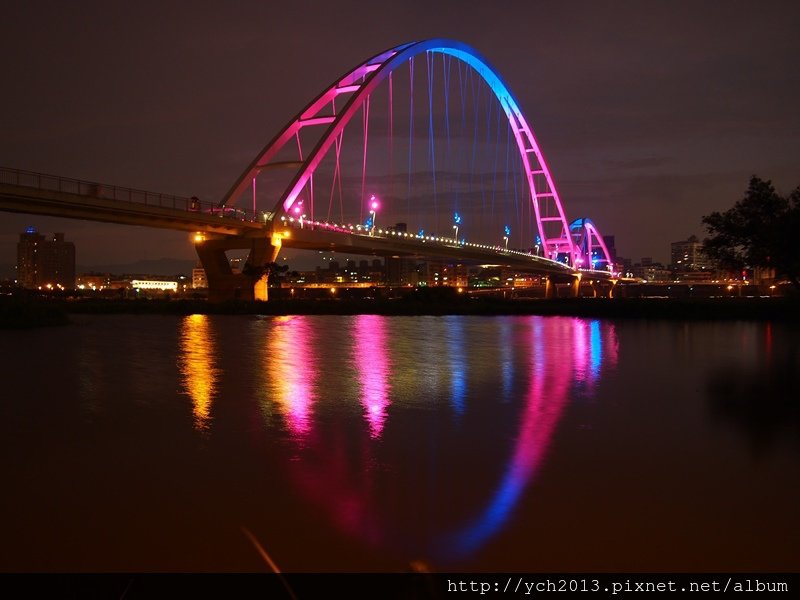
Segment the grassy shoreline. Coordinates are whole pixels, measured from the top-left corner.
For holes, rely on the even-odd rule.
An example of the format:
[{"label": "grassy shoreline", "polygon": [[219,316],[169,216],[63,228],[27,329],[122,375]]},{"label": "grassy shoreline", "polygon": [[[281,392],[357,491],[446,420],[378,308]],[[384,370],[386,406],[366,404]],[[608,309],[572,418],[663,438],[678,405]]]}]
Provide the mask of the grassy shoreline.
[{"label": "grassy shoreline", "polygon": [[153,299],[113,300],[89,298],[79,299],[35,299],[3,298],[0,302],[0,329],[63,325],[70,322],[69,314],[214,314],[278,316],[283,315],[341,315],[374,314],[391,316],[452,315],[530,315],[620,319],[643,319],[800,321],[800,300],[793,298],[716,298],[678,299],[656,298],[597,298],[521,299],[507,300],[496,298],[438,297],[424,295],[397,299],[341,300],[275,300],[268,302],[248,302],[236,301],[214,304],[202,300],[182,299]]}]

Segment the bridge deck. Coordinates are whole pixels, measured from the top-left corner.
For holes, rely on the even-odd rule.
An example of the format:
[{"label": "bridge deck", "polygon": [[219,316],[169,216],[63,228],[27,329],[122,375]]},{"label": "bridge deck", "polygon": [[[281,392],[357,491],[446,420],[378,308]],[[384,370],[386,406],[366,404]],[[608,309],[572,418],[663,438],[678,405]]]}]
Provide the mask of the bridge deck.
[{"label": "bridge deck", "polygon": [[[528,253],[500,247],[389,231],[346,228],[330,224],[307,221],[303,224],[293,220],[272,223],[264,212],[256,216],[239,209],[225,207],[191,198],[160,194],[11,169],[0,168],[0,210],[5,211],[179,230],[225,238],[229,247],[250,248],[254,239],[280,238],[282,245],[289,248],[391,257],[416,257],[422,259],[440,259],[458,263],[506,268],[524,272],[573,278],[578,272],[568,265]],[[607,272],[591,271],[583,274],[594,279],[611,279],[613,275]]]},{"label": "bridge deck", "polygon": [[407,237],[394,236],[387,232],[370,234],[366,232],[356,233],[328,229],[324,226],[307,224],[303,227],[276,228],[276,232],[281,234],[282,246],[294,248],[393,257],[437,258],[463,264],[472,264],[499,267],[534,273],[563,275],[572,276],[576,272],[567,265],[522,252],[469,244],[431,240],[411,235]]},{"label": "bridge deck", "polygon": [[12,212],[53,216],[131,225],[154,227],[212,234],[232,235],[250,237],[264,235],[265,228],[264,224],[216,213],[209,207],[204,210],[192,210],[192,199],[166,196],[153,196],[149,203],[115,199],[102,196],[28,187],[0,182],[0,210]]}]

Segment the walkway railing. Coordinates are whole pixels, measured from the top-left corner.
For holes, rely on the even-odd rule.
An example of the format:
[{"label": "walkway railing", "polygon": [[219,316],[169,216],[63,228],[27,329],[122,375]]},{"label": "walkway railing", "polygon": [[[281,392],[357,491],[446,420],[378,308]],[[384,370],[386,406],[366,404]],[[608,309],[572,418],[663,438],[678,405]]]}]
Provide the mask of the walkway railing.
[{"label": "walkway railing", "polygon": [[[482,244],[433,235],[416,234],[392,229],[384,229],[371,228],[358,224],[341,224],[283,216],[279,219],[283,226],[298,229],[318,230],[365,238],[389,240],[395,239],[417,245],[421,249],[424,245],[476,251],[528,260],[535,264],[546,265],[554,269],[565,272],[578,272],[564,263],[534,254],[529,251],[511,249],[498,245]],[[608,271],[604,273],[597,271],[598,275],[609,275]]]},{"label": "walkway railing", "polygon": [[247,210],[236,207],[220,207],[214,202],[202,201],[195,197],[185,197],[159,193],[124,187],[29,171],[0,167],[0,183],[33,188],[40,190],[55,191],[118,201],[206,214],[243,221],[264,221],[264,214],[260,212],[256,214],[251,210]]}]

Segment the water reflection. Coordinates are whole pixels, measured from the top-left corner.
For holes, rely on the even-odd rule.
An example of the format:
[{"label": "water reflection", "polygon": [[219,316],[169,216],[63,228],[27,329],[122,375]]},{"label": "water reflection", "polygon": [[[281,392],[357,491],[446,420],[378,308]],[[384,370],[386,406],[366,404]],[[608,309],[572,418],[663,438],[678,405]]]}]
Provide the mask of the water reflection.
[{"label": "water reflection", "polygon": [[446,335],[448,350],[450,377],[451,403],[456,414],[461,415],[465,409],[464,405],[466,390],[466,354],[468,350],[465,346],[463,331],[464,320],[451,317],[446,319]]},{"label": "water reflection", "polygon": [[199,431],[206,431],[210,425],[212,404],[217,392],[217,384],[220,373],[216,366],[216,341],[210,318],[202,313],[185,316],[180,325],[180,353],[178,363],[182,377],[184,390],[192,400],[194,427]]},{"label": "water reflection", "polygon": [[750,355],[747,361],[734,360],[712,372],[707,383],[707,390],[710,413],[721,422],[733,424],[746,435],[754,451],[760,453],[767,450],[784,437],[796,442],[800,439],[800,403],[797,398],[800,387],[800,345],[795,332],[782,331],[786,338],[780,346],[781,351],[776,353],[773,346],[776,333],[770,323],[749,325],[748,329],[755,329],[759,331],[748,331],[746,354]]},{"label": "water reflection", "polygon": [[513,338],[513,321],[509,320],[504,320],[500,325],[500,367],[502,375],[502,383],[503,397],[508,398],[513,382],[513,354],[514,346],[512,342]]},{"label": "water reflection", "polygon": [[[0,456],[5,456],[4,512],[13,515],[3,532],[9,571],[52,570],[238,571],[265,568],[238,528],[250,529],[285,572],[397,571],[419,558],[437,572],[600,570],[628,569],[797,571],[800,543],[798,463],[800,430],[795,389],[800,385],[800,337],[797,325],[742,322],[601,321],[526,317],[397,317],[372,319],[373,344],[384,352],[356,365],[357,317],[317,316],[284,319],[231,316],[192,317],[128,315],[75,315],[75,327],[1,333],[8,346],[0,436]],[[462,413],[454,410],[452,369],[463,364]],[[458,325],[463,357],[452,360],[448,332]],[[367,406],[383,403],[385,418],[369,425]],[[387,377],[364,378],[365,366],[386,365]],[[762,441],[757,461],[748,455],[750,436]],[[193,406],[196,420],[214,435],[198,435],[192,424]],[[619,372],[610,373],[619,334]]]},{"label": "water reflection", "polygon": [[618,343],[615,331],[613,326],[602,327],[599,320],[593,320],[573,319],[573,367],[576,380],[582,383],[591,391],[599,378],[602,364],[610,368],[616,366],[618,355]]},{"label": "water reflection", "polygon": [[360,315],[355,318],[354,356],[361,392],[361,401],[370,430],[370,437],[376,439],[380,437],[386,420],[390,389],[389,379],[392,367],[388,353],[389,349],[386,319],[375,315]]},{"label": "water reflection", "polygon": [[437,552],[449,560],[457,560],[473,554],[491,537],[501,530],[510,518],[520,497],[530,483],[549,446],[552,433],[566,402],[570,382],[574,377],[582,355],[575,347],[582,348],[591,341],[584,338],[585,329],[579,320],[553,319],[546,321],[541,317],[531,317],[527,324],[530,328],[526,337],[529,343],[527,357],[528,384],[515,445],[502,477],[485,508],[477,517],[456,533],[447,536]]},{"label": "water reflection", "polygon": [[105,372],[103,366],[103,359],[105,355],[93,344],[87,344],[80,348],[77,358],[77,368],[75,372],[78,382],[79,395],[83,409],[90,415],[95,415],[102,410],[102,402],[105,396],[104,383]]},{"label": "water reflection", "polygon": [[[341,421],[339,427],[331,427],[331,419],[340,418],[348,398],[314,390],[314,361],[329,362],[311,339],[312,329],[307,316],[279,319],[267,342],[272,386],[269,394],[280,406],[301,451],[289,465],[296,486],[309,500],[330,514],[332,522],[345,532],[373,546],[426,554],[445,563],[467,559],[511,523],[516,507],[546,457],[557,424],[567,404],[574,384],[581,385],[584,393],[593,393],[605,367],[616,363],[616,337],[613,324],[578,319],[533,317],[509,318],[499,334],[495,323],[478,320],[454,323],[447,319],[426,322],[431,327],[417,333],[417,343],[401,347],[390,336],[391,318],[365,314],[352,320],[352,335],[338,341],[351,349],[340,348],[338,353],[353,359],[361,409],[368,424],[368,438]],[[437,446],[447,447],[447,436],[460,435],[461,428],[489,449],[475,466],[485,484],[462,496],[442,488],[450,477],[464,469],[464,457],[436,453]],[[402,439],[390,438],[390,446],[374,445],[391,434],[386,410],[396,402],[407,409],[410,403],[421,403],[422,415],[416,437],[408,438],[408,424],[399,426]],[[394,369],[424,373],[422,378],[405,379],[407,386],[392,385]],[[428,525],[421,529],[414,508],[420,501],[426,506]],[[437,422],[444,414],[435,399],[449,397],[448,423]],[[407,456],[389,458],[380,452],[386,447]],[[458,511],[448,509],[449,498],[463,504]],[[317,415],[310,409],[318,399],[320,407]],[[457,523],[455,515],[473,515]],[[504,456],[500,467],[492,456]],[[390,473],[378,465],[392,464]],[[328,414],[324,428],[318,421]]]},{"label": "water reflection", "polygon": [[[608,369],[616,365],[618,348],[615,330],[612,324],[603,325],[597,320],[589,322],[579,319],[530,317],[526,324],[530,327],[528,339],[528,386],[515,445],[502,477],[484,511],[473,521],[456,534],[446,537],[441,549],[449,560],[460,559],[474,553],[491,537],[500,531],[513,515],[513,511],[522,494],[529,485],[547,453],[554,429],[568,401],[572,381],[585,384],[589,392],[593,392],[604,362]],[[521,373],[514,373],[513,378],[519,377]]]},{"label": "water reflection", "polygon": [[315,343],[313,326],[307,317],[284,316],[275,318],[273,322],[274,326],[269,332],[264,344],[266,348],[265,359],[260,368],[265,381],[267,396],[263,401],[276,403],[293,438],[298,441],[304,440],[312,427],[313,406],[316,400],[315,382],[317,371],[316,357],[313,351]]}]

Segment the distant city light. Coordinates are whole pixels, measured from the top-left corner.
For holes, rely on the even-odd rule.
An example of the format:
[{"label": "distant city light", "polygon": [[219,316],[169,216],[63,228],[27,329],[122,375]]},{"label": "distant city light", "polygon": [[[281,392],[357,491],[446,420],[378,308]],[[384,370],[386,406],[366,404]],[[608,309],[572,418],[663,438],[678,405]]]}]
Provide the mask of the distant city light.
[{"label": "distant city light", "polygon": [[141,280],[135,279],[131,281],[131,286],[133,289],[152,290],[170,291],[177,292],[178,284],[176,281],[146,280]]}]

